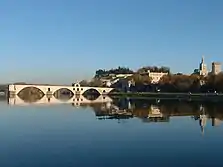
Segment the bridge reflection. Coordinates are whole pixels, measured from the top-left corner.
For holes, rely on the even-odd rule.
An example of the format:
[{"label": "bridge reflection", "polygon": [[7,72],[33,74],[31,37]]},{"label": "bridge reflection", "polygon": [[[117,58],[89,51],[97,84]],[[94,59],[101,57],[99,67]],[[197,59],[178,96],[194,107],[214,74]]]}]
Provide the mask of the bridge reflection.
[{"label": "bridge reflection", "polygon": [[66,103],[68,104],[72,104],[76,106],[80,106],[83,104],[100,103],[108,103],[107,105],[112,102],[112,99],[110,97],[101,95],[94,99],[89,99],[82,95],[76,95],[70,98],[63,98],[59,99],[54,97],[56,96],[44,96],[40,99],[30,100],[20,98],[18,95],[14,95],[16,96],[9,97],[8,100],[8,104],[11,105],[18,105],[22,106],[31,105],[36,105],[53,104],[62,104]]}]

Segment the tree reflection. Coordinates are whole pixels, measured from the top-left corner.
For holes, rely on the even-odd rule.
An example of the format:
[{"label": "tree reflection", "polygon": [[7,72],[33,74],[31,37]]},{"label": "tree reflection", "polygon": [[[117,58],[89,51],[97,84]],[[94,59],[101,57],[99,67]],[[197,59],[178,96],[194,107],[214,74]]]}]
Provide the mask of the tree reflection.
[{"label": "tree reflection", "polygon": [[198,122],[200,127],[203,134],[206,124],[207,120],[211,120],[212,126],[216,126],[220,124],[223,119],[223,112],[221,112],[223,109],[223,104],[219,103],[207,103],[203,104],[196,102],[190,101],[192,102],[172,101],[165,101],[161,100],[158,104],[156,100],[136,99],[116,98],[111,106],[107,107],[105,105],[97,106],[97,108],[93,107],[96,117],[101,120],[110,119],[129,119],[134,117],[139,118],[142,122],[146,123],[153,122],[169,122],[171,117],[175,117],[184,116],[191,118]]}]

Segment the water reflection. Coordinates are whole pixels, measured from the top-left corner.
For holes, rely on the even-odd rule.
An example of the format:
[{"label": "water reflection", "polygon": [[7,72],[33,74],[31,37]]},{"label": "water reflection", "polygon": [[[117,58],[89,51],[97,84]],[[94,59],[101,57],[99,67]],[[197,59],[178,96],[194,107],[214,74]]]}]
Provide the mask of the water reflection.
[{"label": "water reflection", "polygon": [[93,110],[98,120],[116,119],[117,120],[137,118],[146,123],[160,123],[165,122],[167,123],[171,121],[171,118],[178,117],[189,117],[198,122],[199,127],[200,125],[201,133],[204,134],[205,132],[205,128],[208,121],[210,121],[212,126],[216,126],[220,125],[223,119],[223,115],[222,111],[223,107],[223,104],[219,103],[206,103],[204,104],[192,101],[188,102],[172,101],[168,101],[156,99],[151,100],[145,99],[118,98],[113,99],[108,96],[99,96],[95,98],[93,97],[87,97],[80,95],[76,95],[72,98],[62,99],[58,99],[53,96],[50,97],[46,96],[39,100],[31,103],[31,100],[24,100],[17,96],[8,98],[9,105],[19,105],[42,104],[59,104],[66,103],[71,104],[75,107],[91,107]]},{"label": "water reflection", "polygon": [[[1,131],[0,143],[1,157],[0,166],[19,166],[19,164],[26,166],[104,166],[174,166],[215,166],[221,164],[222,127],[217,128],[215,127],[221,124],[223,117],[223,104],[219,103],[212,103],[184,102],[174,101],[121,98],[112,99],[103,95],[98,99],[89,100],[80,95],[70,99],[57,99],[53,97],[46,96],[39,101],[31,103],[23,100],[17,97],[9,98],[9,106],[1,108],[4,112],[0,112],[0,133]],[[28,107],[14,107],[14,105],[32,105]],[[36,106],[51,104],[53,106],[39,107]],[[56,104],[68,103],[66,105],[56,105]],[[212,129],[210,125],[214,126]]]},{"label": "water reflection", "polygon": [[66,98],[56,98],[56,97],[51,95],[51,96],[46,95],[39,99],[34,101],[30,100],[26,100],[29,98],[27,97],[24,99],[18,96],[13,96],[8,98],[8,104],[11,105],[32,105],[49,104],[62,104],[66,103],[71,104],[74,106],[79,106],[84,104],[99,103],[111,103],[112,101],[112,99],[110,97],[106,96],[99,96],[94,99],[89,99],[86,97],[82,95],[76,95],[71,98],[70,97]]},{"label": "water reflection", "polygon": [[159,101],[157,104],[157,100],[145,100],[139,99],[141,100],[125,99],[115,99],[111,105],[112,106],[107,107],[104,105],[93,107],[96,116],[99,120],[114,119],[124,119],[139,118],[143,123],[167,122],[167,123],[171,121],[171,118],[178,117],[188,117],[198,122],[202,134],[204,134],[207,121],[210,121],[212,126],[216,126],[220,125],[223,119],[223,115],[222,111],[223,105],[218,103],[208,103],[204,104],[192,102],[188,102],[166,101]]}]

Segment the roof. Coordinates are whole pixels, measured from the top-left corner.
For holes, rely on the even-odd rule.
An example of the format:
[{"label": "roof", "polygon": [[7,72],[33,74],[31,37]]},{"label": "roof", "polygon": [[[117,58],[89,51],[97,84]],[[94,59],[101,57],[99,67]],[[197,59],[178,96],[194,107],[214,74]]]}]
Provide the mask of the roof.
[{"label": "roof", "polygon": [[219,62],[212,62],[213,65],[221,65],[221,63]]}]

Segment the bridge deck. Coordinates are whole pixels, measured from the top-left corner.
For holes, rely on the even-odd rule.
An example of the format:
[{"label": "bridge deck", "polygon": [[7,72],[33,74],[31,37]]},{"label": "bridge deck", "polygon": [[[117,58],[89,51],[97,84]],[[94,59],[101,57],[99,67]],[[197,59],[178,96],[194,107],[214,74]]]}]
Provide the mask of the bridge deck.
[{"label": "bridge deck", "polygon": [[[61,83],[61,85],[57,84],[31,84],[25,83],[27,84],[8,84],[11,85],[16,85],[21,86],[25,85],[40,86],[51,86],[66,87],[73,87],[71,83],[71,85],[65,85],[67,84],[62,85]],[[94,86],[93,87],[102,88],[100,87],[104,88],[108,88],[110,87],[102,86],[98,87],[100,86]],[[80,87],[92,87],[92,86],[81,86],[80,84]]]}]

